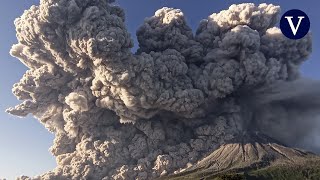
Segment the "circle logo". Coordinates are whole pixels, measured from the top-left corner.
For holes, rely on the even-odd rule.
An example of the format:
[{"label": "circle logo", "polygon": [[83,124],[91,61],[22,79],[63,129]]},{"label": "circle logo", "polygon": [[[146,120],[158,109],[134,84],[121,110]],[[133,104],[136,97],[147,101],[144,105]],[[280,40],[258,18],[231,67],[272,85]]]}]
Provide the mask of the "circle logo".
[{"label": "circle logo", "polygon": [[304,37],[309,31],[310,27],[310,21],[308,16],[302,11],[297,9],[293,9],[286,12],[282,17],[280,21],[280,28],[283,34],[287,37],[291,39],[300,39]]}]

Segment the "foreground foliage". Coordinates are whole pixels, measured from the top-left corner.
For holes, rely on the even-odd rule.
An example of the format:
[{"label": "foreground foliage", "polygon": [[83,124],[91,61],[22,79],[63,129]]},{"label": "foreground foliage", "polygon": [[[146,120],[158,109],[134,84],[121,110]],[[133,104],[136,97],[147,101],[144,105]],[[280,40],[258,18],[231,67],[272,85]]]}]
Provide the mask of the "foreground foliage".
[{"label": "foreground foliage", "polygon": [[245,172],[236,172],[238,171],[231,172],[231,171],[223,173],[218,173],[218,174],[210,172],[206,172],[202,170],[200,171],[188,173],[184,173],[180,175],[176,175],[171,177],[162,178],[162,179],[177,180],[218,180],[302,180],[306,179],[311,180],[320,180],[320,160],[311,160],[305,162],[301,164],[289,165],[285,166],[281,165],[268,167],[261,169],[253,170],[249,170]]}]

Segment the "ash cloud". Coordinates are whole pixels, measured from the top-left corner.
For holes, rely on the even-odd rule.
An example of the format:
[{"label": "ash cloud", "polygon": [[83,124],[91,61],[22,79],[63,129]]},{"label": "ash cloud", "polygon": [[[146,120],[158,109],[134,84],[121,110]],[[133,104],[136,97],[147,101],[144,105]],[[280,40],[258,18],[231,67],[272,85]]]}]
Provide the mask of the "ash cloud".
[{"label": "ash cloud", "polygon": [[[291,134],[296,134],[294,127],[302,124],[304,119],[312,117],[309,111],[318,114],[319,103],[308,101],[303,97],[307,96],[312,99],[320,94],[312,87],[293,91],[300,84],[299,67],[311,52],[311,34],[300,40],[290,40],[284,37],[275,25],[279,20],[280,7],[270,4],[245,4],[233,5],[227,10],[212,14],[206,19],[202,20],[195,34],[187,24],[183,12],[177,9],[163,8],[157,11],[153,17],[147,18],[137,31],[139,50],[132,54],[133,41],[125,26],[125,14],[121,8],[113,5],[111,0],[41,0],[39,6],[33,6],[15,21],[18,43],[12,47],[11,54],[16,57],[29,68],[21,80],[13,88],[13,92],[22,103],[7,110],[11,114],[21,116],[32,114],[50,131],[55,134],[54,143],[50,150],[57,160],[58,165],[54,170],[32,179],[150,179],[171,173],[176,173],[193,165],[220,146],[244,131],[259,130],[292,145],[300,143],[283,133],[283,129],[292,129]],[[307,138],[309,130],[315,121],[311,121],[295,135]]]},{"label": "ash cloud", "polygon": [[254,100],[253,100],[256,107],[253,119],[254,122],[252,128],[256,128],[264,133],[281,141],[282,142],[295,147],[306,148],[315,152],[320,153],[319,144],[320,146],[319,135],[320,137],[319,128],[320,118],[319,114],[320,100],[320,82],[313,80],[300,78],[300,79],[290,82],[281,82],[275,83],[260,89],[255,92],[256,94]]}]

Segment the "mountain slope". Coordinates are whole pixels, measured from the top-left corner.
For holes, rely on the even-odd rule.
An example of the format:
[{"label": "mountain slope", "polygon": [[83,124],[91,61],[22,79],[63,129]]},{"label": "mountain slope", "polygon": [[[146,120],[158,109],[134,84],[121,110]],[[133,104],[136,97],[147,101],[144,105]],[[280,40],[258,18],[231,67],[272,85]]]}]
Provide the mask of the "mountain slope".
[{"label": "mountain slope", "polygon": [[310,175],[314,173],[316,178],[320,179],[320,158],[314,154],[296,149],[287,147],[269,137],[259,133],[247,133],[238,137],[231,142],[223,145],[212,153],[199,162],[182,173],[168,177],[164,177],[161,179],[220,179],[265,179],[263,178],[272,179],[291,179],[294,177],[299,177],[303,179],[308,177],[304,175]]}]

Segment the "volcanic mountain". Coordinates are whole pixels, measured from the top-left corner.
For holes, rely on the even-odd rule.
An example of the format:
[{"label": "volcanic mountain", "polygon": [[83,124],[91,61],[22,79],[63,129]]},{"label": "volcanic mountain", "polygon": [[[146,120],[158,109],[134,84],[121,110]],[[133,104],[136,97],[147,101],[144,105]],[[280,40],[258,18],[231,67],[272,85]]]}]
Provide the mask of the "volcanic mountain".
[{"label": "volcanic mountain", "polygon": [[320,179],[320,157],[310,152],[288,147],[277,141],[265,135],[258,132],[241,134],[231,141],[221,146],[196,164],[187,169],[183,172],[178,174],[161,178],[164,179],[234,179]]}]

